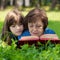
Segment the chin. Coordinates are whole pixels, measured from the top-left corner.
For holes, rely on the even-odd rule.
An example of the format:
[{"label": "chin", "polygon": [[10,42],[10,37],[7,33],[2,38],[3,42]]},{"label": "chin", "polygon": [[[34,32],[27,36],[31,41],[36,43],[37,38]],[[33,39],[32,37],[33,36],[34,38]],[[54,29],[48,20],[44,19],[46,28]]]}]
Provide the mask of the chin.
[{"label": "chin", "polygon": [[22,35],[20,34],[16,34],[16,36]]},{"label": "chin", "polygon": [[34,36],[38,36],[39,35],[33,34],[30,35]]}]

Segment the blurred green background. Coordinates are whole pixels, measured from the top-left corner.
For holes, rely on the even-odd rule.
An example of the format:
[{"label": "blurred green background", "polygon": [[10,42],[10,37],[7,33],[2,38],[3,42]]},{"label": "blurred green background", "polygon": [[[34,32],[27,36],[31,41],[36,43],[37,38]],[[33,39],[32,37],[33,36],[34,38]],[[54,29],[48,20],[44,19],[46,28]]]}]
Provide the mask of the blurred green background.
[{"label": "blurred green background", "polygon": [[55,31],[59,38],[60,38],[60,27],[59,29],[60,23],[60,0],[0,0],[0,34],[1,34],[3,23],[6,15],[11,9],[16,8],[20,9],[23,15],[26,16],[27,13],[32,9],[36,7],[41,8],[45,10],[46,10],[46,11],[48,18],[49,22],[48,27],[53,30]]}]

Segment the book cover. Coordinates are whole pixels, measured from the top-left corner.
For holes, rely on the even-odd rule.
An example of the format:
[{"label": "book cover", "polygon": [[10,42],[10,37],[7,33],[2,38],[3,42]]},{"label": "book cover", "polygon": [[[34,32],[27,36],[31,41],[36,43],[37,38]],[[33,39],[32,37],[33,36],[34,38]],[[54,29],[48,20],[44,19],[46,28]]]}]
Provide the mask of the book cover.
[{"label": "book cover", "polygon": [[45,34],[39,37],[37,36],[26,36],[21,38],[18,42],[21,46],[22,45],[27,43],[31,45],[32,44],[36,44],[38,42],[45,43],[49,40],[53,43],[57,43],[55,44],[60,43],[60,40],[56,34]]}]

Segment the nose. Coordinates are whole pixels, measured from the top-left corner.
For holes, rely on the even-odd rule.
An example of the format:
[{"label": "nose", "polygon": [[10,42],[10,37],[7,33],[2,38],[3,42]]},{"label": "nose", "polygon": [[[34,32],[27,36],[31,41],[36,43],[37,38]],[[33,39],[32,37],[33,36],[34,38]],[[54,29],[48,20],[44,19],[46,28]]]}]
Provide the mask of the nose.
[{"label": "nose", "polygon": [[36,31],[37,29],[38,28],[34,27],[33,30]]},{"label": "nose", "polygon": [[16,29],[20,29],[20,25],[19,27],[17,24]]}]

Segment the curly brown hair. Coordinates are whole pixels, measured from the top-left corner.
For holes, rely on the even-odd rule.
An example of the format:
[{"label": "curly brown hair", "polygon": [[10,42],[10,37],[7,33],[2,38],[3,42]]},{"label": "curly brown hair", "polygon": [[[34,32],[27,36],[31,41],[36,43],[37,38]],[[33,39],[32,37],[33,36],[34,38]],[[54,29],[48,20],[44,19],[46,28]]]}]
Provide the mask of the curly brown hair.
[{"label": "curly brown hair", "polygon": [[30,11],[29,12],[25,17],[25,29],[28,29],[28,23],[32,22],[36,22],[37,20],[41,20],[43,23],[44,29],[43,27],[44,31],[48,24],[48,19],[46,13],[43,9],[36,8],[34,9],[33,9]]}]

